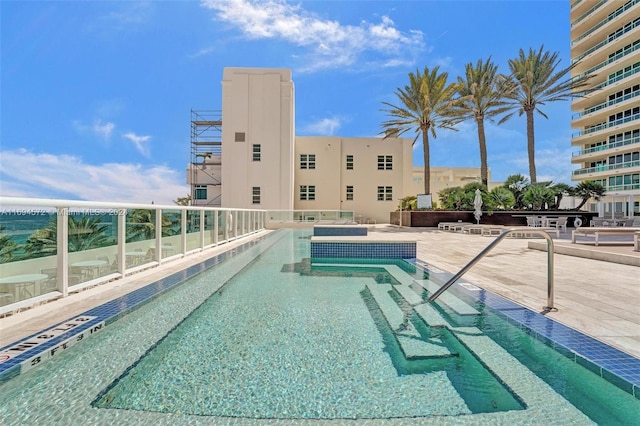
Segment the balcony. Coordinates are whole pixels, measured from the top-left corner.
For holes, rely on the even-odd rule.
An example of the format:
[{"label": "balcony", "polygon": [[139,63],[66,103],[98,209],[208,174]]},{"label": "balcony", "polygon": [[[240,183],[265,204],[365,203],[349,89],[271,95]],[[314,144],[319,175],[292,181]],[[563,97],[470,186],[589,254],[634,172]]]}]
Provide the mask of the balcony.
[{"label": "balcony", "polygon": [[571,60],[572,63],[579,61],[589,55],[606,46],[614,43],[620,40],[620,38],[634,29],[640,26],[640,20],[636,20],[630,25],[624,27],[623,30],[618,33],[612,38],[608,37],[595,45],[588,49],[584,52]]},{"label": "balcony", "polygon": [[572,109],[576,110],[583,109],[599,100],[601,103],[606,101],[609,95],[620,89],[619,87],[626,83],[622,80],[629,78],[637,78],[640,74],[640,66],[636,66],[614,77],[608,78],[601,83],[592,87],[590,91],[576,93],[574,98],[572,101]]},{"label": "balcony", "polygon": [[640,90],[636,90],[623,96],[607,102],[602,103],[592,107],[586,109],[578,113],[572,115],[572,120],[576,120],[584,116],[620,103],[633,98],[640,96]]},{"label": "balcony", "polygon": [[611,185],[605,186],[606,192],[611,193],[611,192],[630,191],[636,191],[640,190],[640,183],[633,183],[631,184],[615,185]]},{"label": "balcony", "polygon": [[591,134],[627,123],[629,123],[640,119],[640,113],[627,117],[598,125],[573,134],[572,139]]},{"label": "balcony", "polygon": [[617,148],[635,144],[640,144],[640,137],[636,137],[628,139],[595,147],[572,153],[572,157],[577,157],[590,154],[602,152],[605,156],[613,150]]},{"label": "balcony", "polygon": [[[622,51],[607,59],[594,66],[586,71],[581,73],[574,77],[576,79],[583,77],[590,74],[595,74],[595,72],[609,65],[617,62],[623,58],[627,58],[629,64],[633,63],[637,59],[637,55],[629,56],[633,53],[640,50],[640,42],[637,41],[625,47]],[[624,68],[627,64],[625,63],[619,65]]]},{"label": "balcony", "polygon": [[622,169],[634,167],[640,167],[640,161],[631,161],[629,162],[619,163],[611,165],[599,165],[595,167],[584,168],[572,171],[572,175],[575,176],[586,174],[590,174],[602,172],[609,172],[607,171]]},{"label": "balcony", "polygon": [[[640,0],[633,0],[618,9],[613,13],[605,17],[598,23],[571,41],[572,48],[577,44],[583,40],[584,40],[600,29],[608,24],[619,16],[627,11],[634,6],[638,4]],[[572,25],[572,31],[574,26],[582,21],[593,11],[599,7],[598,5],[579,17]]]}]

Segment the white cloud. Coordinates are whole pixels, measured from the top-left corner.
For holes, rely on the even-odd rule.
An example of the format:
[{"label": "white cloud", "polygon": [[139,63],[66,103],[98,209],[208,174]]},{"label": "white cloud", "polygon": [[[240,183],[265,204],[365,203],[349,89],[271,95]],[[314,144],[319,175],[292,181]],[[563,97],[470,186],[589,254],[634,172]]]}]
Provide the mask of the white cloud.
[{"label": "white cloud", "polygon": [[97,136],[106,141],[109,140],[115,128],[115,124],[111,122],[103,123],[101,119],[97,119],[90,125],[85,124],[82,122],[77,120],[72,123],[74,127],[79,134],[92,134]]},{"label": "white cloud", "polygon": [[36,153],[23,149],[2,152],[0,165],[1,195],[43,198],[56,198],[111,202],[149,203],[153,201],[157,204],[173,204],[172,200],[190,193],[184,181],[183,173],[162,165],[145,166],[131,163],[108,163],[95,165],[84,163],[81,158],[70,155],[56,155],[44,153]]},{"label": "white cloud", "polygon": [[331,117],[329,118],[324,118],[312,123],[310,123],[304,126],[304,132],[312,135],[325,136],[330,136],[334,135],[337,130],[341,127],[341,122],[340,118],[336,117]]},{"label": "white cloud", "polygon": [[92,131],[107,141],[109,139],[115,127],[114,123],[108,122],[103,124],[100,120],[96,120],[92,127]]},{"label": "white cloud", "polygon": [[[337,21],[323,19],[303,9],[298,5],[289,4],[281,0],[258,1],[244,0],[219,1],[215,0],[204,0],[203,6],[215,11],[219,20],[227,22],[238,27],[245,36],[252,39],[278,39],[308,49],[301,62],[305,64],[301,71],[312,71],[358,65],[370,66],[374,63],[381,66],[405,65],[413,62],[416,53],[424,49],[424,37],[422,31],[414,30],[403,32],[397,29],[392,19],[383,15],[378,23],[363,21],[357,26],[351,25],[344,25]],[[376,55],[375,59],[366,56],[372,53]]]},{"label": "white cloud", "polygon": [[134,145],[137,150],[144,156],[149,157],[150,153],[149,148],[149,141],[151,140],[151,136],[139,136],[132,132],[128,132],[121,135],[125,138],[131,141]]}]

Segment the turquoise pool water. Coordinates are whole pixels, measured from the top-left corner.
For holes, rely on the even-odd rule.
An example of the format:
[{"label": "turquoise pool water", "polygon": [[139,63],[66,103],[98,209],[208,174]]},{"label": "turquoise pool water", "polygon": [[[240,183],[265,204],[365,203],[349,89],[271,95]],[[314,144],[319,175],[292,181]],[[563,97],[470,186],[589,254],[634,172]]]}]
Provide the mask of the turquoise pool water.
[{"label": "turquoise pool water", "polygon": [[636,398],[575,363],[463,293],[452,294],[438,306],[421,303],[437,280],[435,275],[406,262],[369,261],[361,264],[310,264],[308,232],[292,231],[277,233],[260,244],[230,258],[119,319],[94,336],[39,367],[0,385],[0,419],[4,424],[66,423],[96,424],[117,421],[123,424],[171,424],[237,422],[318,421],[336,419],[385,419],[400,423],[478,424],[482,423],[525,424],[633,424],[640,415],[640,403]]}]

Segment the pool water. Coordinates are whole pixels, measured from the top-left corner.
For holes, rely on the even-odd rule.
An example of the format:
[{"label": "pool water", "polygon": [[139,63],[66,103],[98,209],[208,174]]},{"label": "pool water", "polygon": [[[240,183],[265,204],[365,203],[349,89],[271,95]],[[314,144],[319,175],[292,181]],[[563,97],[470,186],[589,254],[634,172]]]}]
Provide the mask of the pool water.
[{"label": "pool water", "polygon": [[636,398],[571,361],[463,293],[448,295],[444,302],[429,305],[423,302],[437,281],[431,273],[406,262],[377,260],[354,264],[310,264],[308,231],[279,231],[260,244],[208,270],[109,325],[105,330],[41,366],[0,386],[0,419],[10,424],[65,421],[106,422],[115,418],[124,423],[218,423],[224,419],[291,421],[343,419],[387,419],[464,424],[493,423],[600,424],[634,424],[640,416],[640,403]]}]

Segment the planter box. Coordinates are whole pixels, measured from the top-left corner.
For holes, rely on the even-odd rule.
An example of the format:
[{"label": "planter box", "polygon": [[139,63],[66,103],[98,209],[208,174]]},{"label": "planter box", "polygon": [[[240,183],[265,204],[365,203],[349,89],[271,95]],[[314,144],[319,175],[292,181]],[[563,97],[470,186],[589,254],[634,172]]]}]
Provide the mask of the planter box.
[{"label": "planter box", "polygon": [[[479,224],[514,226],[526,226],[526,216],[570,216],[568,222],[568,226],[573,226],[574,217],[579,215],[582,221],[582,226],[589,226],[590,220],[594,217],[598,217],[598,212],[576,211],[494,211],[491,215],[484,211]],[[435,210],[431,211],[402,211],[402,226],[413,227],[437,227],[439,222],[456,222],[460,221],[464,222],[477,223],[472,211],[444,211]],[[390,223],[400,225],[400,211],[390,212]]]}]

